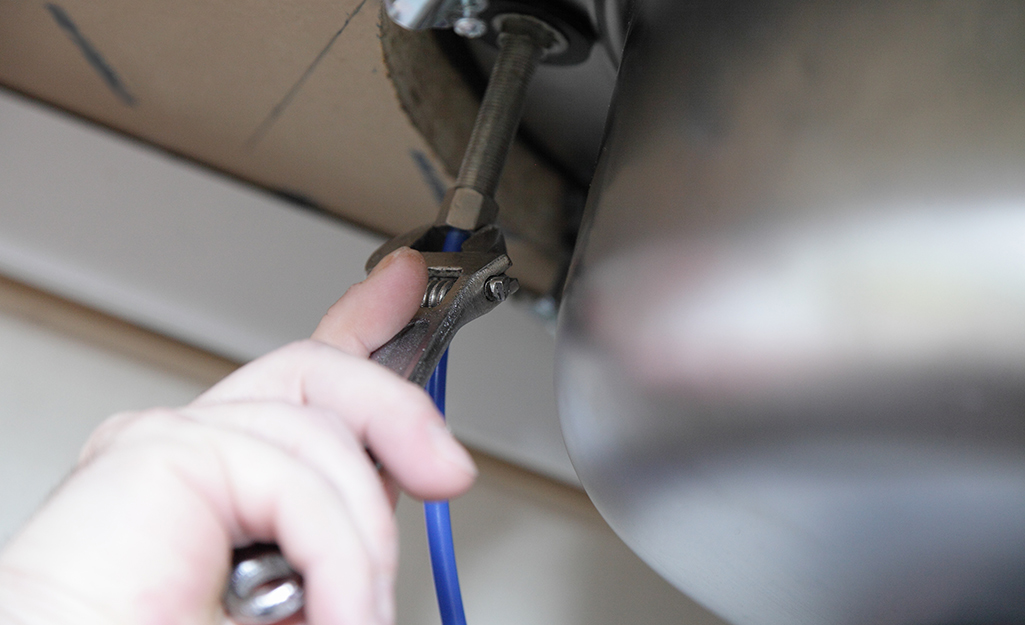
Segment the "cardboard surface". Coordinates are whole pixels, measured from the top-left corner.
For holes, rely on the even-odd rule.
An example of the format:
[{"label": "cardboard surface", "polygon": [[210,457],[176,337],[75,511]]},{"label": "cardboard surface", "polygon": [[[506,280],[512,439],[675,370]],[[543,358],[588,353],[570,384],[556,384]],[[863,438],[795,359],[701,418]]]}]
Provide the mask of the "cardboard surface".
[{"label": "cardboard surface", "polygon": [[[437,190],[451,182],[445,168],[403,112],[385,68],[380,45],[380,8],[378,0],[284,0],[272,3],[135,0],[59,0],[59,4],[34,0],[0,0],[0,84],[264,187],[295,196],[377,232],[393,235],[433,219],[437,211]],[[522,238],[509,243],[516,271],[528,287],[546,291],[558,261],[544,247]]]}]

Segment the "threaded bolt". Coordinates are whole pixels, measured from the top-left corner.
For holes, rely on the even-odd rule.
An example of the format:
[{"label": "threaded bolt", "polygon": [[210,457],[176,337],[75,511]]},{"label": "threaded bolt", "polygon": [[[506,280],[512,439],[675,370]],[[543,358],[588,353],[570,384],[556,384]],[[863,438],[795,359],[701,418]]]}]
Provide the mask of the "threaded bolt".
[{"label": "threaded bolt", "polygon": [[552,43],[554,36],[550,28],[535,19],[520,19],[513,14],[503,20],[503,31],[499,36],[500,51],[492,72],[459,173],[456,186],[471,188],[493,198],[523,111],[527,87],[545,51]]}]

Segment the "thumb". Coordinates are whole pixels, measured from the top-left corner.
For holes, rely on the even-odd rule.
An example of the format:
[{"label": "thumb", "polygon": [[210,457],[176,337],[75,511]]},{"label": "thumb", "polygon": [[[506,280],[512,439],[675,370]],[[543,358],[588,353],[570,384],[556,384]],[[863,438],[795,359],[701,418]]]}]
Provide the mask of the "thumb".
[{"label": "thumb", "polygon": [[351,287],[327,312],[312,335],[313,339],[333,346],[349,354],[364,358],[398,333],[410,320],[419,308],[427,283],[426,264],[421,254],[409,248],[399,248],[381,260],[365,280]]}]

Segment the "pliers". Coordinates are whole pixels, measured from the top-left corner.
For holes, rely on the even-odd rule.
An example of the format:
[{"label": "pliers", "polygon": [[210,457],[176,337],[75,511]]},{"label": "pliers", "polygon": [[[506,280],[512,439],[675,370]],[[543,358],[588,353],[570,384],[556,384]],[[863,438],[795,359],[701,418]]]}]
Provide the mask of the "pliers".
[{"label": "pliers", "polygon": [[461,251],[452,252],[442,251],[450,227],[443,223],[422,227],[388,241],[370,256],[366,267],[368,272],[386,255],[399,247],[406,246],[421,252],[428,266],[428,284],[419,310],[403,330],[372,354],[370,358],[420,386],[425,385],[457,331],[467,323],[489,312],[518,289],[518,281],[505,273],[511,265],[501,231],[494,224],[486,224],[472,232],[463,243]]}]

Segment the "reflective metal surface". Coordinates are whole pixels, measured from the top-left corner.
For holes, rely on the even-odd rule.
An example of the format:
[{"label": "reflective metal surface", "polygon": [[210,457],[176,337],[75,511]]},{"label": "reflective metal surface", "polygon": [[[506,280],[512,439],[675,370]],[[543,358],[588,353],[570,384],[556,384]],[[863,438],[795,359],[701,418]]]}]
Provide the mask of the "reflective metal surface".
[{"label": "reflective metal surface", "polygon": [[225,590],[223,601],[225,610],[235,624],[244,625],[269,625],[289,618],[301,610],[304,604],[304,590],[302,577],[292,569],[276,546],[259,544],[236,550],[232,572]]},{"label": "reflective metal surface", "polygon": [[384,0],[385,10],[391,19],[405,28],[413,30],[422,30],[432,28],[449,28],[463,19],[472,19],[486,7],[486,2],[469,0]]},{"label": "reflective metal surface", "polygon": [[1020,2],[698,3],[651,0],[637,3],[606,138],[562,312],[558,382],[565,439],[580,477],[601,512],[624,540],[672,583],[732,622],[767,624],[925,624],[1025,622],[1025,4]]}]

